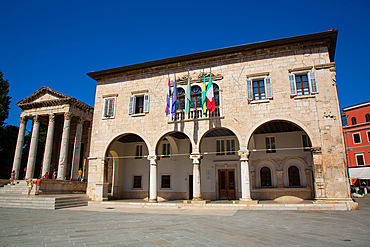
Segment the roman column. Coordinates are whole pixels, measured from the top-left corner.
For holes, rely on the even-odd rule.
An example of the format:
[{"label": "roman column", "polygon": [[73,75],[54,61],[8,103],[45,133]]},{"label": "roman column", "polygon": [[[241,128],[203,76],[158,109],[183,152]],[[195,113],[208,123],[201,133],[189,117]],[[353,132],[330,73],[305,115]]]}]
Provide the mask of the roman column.
[{"label": "roman column", "polygon": [[150,181],[149,198],[149,202],[157,202],[157,156],[155,155],[148,155],[147,159],[150,161]]},{"label": "roman column", "polygon": [[202,156],[201,157],[200,153],[194,153],[190,155],[189,158],[193,160],[193,200],[196,201],[202,200],[201,193],[201,186],[200,167],[200,160]]},{"label": "roman column", "polygon": [[50,176],[50,169],[52,154],[53,142],[54,138],[55,120],[55,114],[50,114],[49,116],[49,120],[47,134],[45,146],[43,163],[42,170],[42,176],[46,174],[47,171]]},{"label": "roman column", "polygon": [[84,119],[80,118],[78,121],[76,129],[76,133],[75,137],[73,154],[72,167],[71,176],[71,180],[77,180],[78,176],[78,172],[80,160],[81,145],[81,141],[83,125]]},{"label": "roman column", "polygon": [[64,121],[62,137],[61,143],[60,150],[59,162],[57,179],[62,180],[66,179],[67,160],[68,154],[69,137],[70,133],[70,127],[73,114],[70,112],[66,112],[64,115]]},{"label": "roman column", "polygon": [[19,170],[20,168],[22,155],[24,142],[25,133],[27,121],[27,118],[25,117],[21,117],[20,120],[20,124],[17,141],[15,153],[12,170],[16,171],[15,172],[15,179],[18,179],[19,177]]},{"label": "roman column", "polygon": [[39,116],[37,115],[33,117],[33,124],[31,140],[28,159],[27,165],[26,178],[26,179],[30,179],[33,178],[35,165],[36,159],[38,142],[39,132],[40,123],[39,122]]},{"label": "roman column", "polygon": [[251,201],[250,185],[250,181],[249,162],[249,150],[239,150],[238,153],[239,157],[240,155],[241,171],[241,186],[242,198],[238,199],[241,201]]}]

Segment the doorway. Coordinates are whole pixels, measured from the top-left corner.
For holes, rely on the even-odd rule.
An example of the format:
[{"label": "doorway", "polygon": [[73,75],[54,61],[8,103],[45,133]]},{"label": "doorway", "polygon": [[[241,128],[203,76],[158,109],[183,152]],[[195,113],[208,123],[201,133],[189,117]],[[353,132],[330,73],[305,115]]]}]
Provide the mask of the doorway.
[{"label": "doorway", "polygon": [[192,200],[193,198],[193,175],[189,175],[189,200]]},{"label": "doorway", "polygon": [[236,199],[235,194],[235,170],[233,169],[222,169],[224,170],[219,170],[218,174],[219,186],[219,199],[224,200],[234,200]]}]

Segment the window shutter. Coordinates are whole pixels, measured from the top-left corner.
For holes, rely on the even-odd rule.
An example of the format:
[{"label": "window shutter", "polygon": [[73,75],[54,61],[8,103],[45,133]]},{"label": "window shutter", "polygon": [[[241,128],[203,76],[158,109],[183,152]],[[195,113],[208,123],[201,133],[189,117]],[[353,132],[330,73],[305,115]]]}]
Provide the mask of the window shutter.
[{"label": "window shutter", "polygon": [[253,91],[252,80],[248,79],[247,80],[247,99],[249,100],[253,100]]},{"label": "window shutter", "polygon": [[143,111],[144,113],[148,113],[149,111],[149,95],[145,94],[147,95],[144,95],[144,107]]},{"label": "window shutter", "polygon": [[108,117],[108,113],[109,103],[109,99],[105,99],[104,104],[104,112],[103,117]]},{"label": "window shutter", "polygon": [[108,105],[107,113],[106,117],[112,117],[114,114],[113,115],[114,111],[114,98],[109,98],[111,99],[107,99]]},{"label": "window shutter", "polygon": [[134,114],[134,110],[135,102],[136,97],[135,96],[131,96],[130,98],[129,107],[129,114]]},{"label": "window shutter", "polygon": [[315,94],[318,93],[317,83],[316,78],[316,73],[314,72],[309,72],[308,74],[308,78],[310,90],[311,94]]},{"label": "window shutter", "polygon": [[296,83],[295,79],[295,75],[293,74],[289,74],[289,83],[290,91],[290,95],[293,96],[297,95]]},{"label": "window shutter", "polygon": [[271,82],[271,78],[265,78],[264,80],[265,88],[266,98],[268,99],[272,99],[273,97],[272,86]]}]

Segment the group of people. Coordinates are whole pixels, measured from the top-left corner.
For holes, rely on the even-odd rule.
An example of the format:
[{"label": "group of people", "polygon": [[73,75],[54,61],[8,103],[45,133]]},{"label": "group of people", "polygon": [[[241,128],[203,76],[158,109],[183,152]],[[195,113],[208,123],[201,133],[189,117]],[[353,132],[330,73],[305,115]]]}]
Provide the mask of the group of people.
[{"label": "group of people", "polygon": [[[28,191],[28,195],[30,195],[33,185],[36,184],[36,190],[35,195],[39,195],[39,191],[41,184],[41,177],[37,177],[39,178],[34,182],[31,178],[28,182],[28,186],[29,190]],[[11,185],[15,185],[15,171],[14,169],[11,173],[10,179],[9,180]],[[82,171],[80,168],[78,171],[78,181],[82,181]],[[51,179],[54,180],[55,180],[57,176],[57,172],[54,168]],[[42,177],[44,179],[49,179],[49,175],[47,171]],[[25,179],[26,175],[26,168],[24,168],[23,179]]]}]

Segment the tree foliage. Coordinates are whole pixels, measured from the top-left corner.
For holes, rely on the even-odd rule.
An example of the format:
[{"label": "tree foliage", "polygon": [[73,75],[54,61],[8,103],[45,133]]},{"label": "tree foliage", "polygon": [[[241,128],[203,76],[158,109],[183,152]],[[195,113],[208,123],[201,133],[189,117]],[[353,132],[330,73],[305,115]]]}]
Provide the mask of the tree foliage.
[{"label": "tree foliage", "polygon": [[4,130],[5,120],[8,118],[10,106],[11,100],[10,102],[11,97],[9,95],[8,97],[9,89],[9,84],[8,79],[4,80],[3,77],[3,73],[0,69],[0,126],[1,130]]}]

